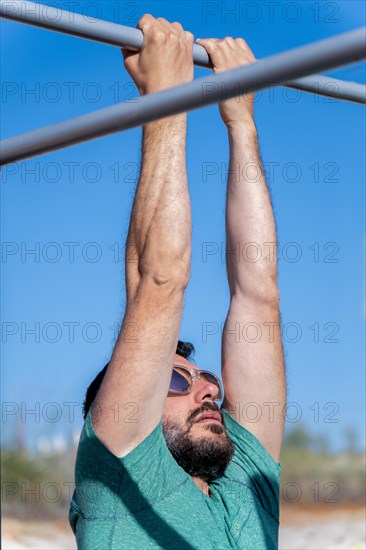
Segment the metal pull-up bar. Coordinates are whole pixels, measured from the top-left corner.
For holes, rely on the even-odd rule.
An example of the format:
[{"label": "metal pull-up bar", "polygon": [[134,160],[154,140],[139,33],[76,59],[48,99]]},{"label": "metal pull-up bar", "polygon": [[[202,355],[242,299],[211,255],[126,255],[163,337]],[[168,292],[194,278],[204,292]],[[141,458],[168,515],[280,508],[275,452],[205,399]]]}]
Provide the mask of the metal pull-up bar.
[{"label": "metal pull-up bar", "polygon": [[61,123],[7,139],[0,143],[0,164],[6,164],[116,132],[135,127],[154,120],[184,112],[268,87],[274,83],[304,76],[316,70],[325,70],[366,58],[366,27],[356,30],[265,58],[257,62],[200,78],[185,84],[140,97],[132,102],[120,103]]},{"label": "metal pull-up bar", "polygon": [[[0,7],[0,16],[7,19],[90,40],[135,51],[140,50],[143,44],[144,38],[141,30],[101,20],[88,21],[85,17],[79,14],[24,0],[1,0]],[[361,103],[366,103],[366,87],[357,83],[334,79],[320,75],[305,76],[301,80],[280,84],[284,86],[320,95]],[[193,59],[195,65],[206,68],[212,68],[212,64],[204,47],[194,43],[193,50]]]}]

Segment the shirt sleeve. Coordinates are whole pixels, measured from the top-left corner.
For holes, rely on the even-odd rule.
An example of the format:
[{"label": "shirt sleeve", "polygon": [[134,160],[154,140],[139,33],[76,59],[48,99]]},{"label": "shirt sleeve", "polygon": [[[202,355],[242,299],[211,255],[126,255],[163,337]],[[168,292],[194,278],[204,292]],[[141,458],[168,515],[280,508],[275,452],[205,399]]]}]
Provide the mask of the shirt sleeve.
[{"label": "shirt sleeve", "polygon": [[221,410],[224,416],[224,421],[230,437],[235,445],[235,451],[232,459],[224,475],[244,486],[254,494],[260,505],[278,521],[279,515],[279,502],[280,478],[282,467],[281,463],[277,463],[259,440],[248,430],[240,424],[223,408]]},{"label": "shirt sleeve", "polygon": [[107,518],[115,517],[116,513],[129,513],[150,506],[170,493],[182,479],[182,470],[176,463],[167,447],[162,430],[162,421],[131,451],[124,457],[120,458],[114,455],[101,441],[97,436],[94,429],[91,416],[92,406],[88,411],[80,437],[76,461],[75,476],[77,506],[84,517],[91,518],[95,516]]}]

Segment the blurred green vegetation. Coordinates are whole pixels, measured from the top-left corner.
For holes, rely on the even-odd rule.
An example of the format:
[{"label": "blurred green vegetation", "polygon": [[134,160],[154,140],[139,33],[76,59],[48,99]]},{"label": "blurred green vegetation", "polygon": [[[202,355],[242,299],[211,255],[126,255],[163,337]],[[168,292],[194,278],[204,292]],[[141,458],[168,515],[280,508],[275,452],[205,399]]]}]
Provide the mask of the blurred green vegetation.
[{"label": "blurred green vegetation", "polygon": [[74,487],[74,477],[75,449],[63,453],[44,455],[30,453],[23,449],[14,448],[2,449],[1,455],[2,505],[3,513],[15,517],[39,518],[40,517],[57,518],[65,515]]},{"label": "blurred green vegetation", "polygon": [[281,484],[281,493],[282,501],[287,503],[312,504],[365,504],[365,454],[358,450],[356,444],[357,438],[352,428],[347,428],[344,433],[345,443],[344,451],[336,454],[331,452],[328,439],[325,434],[315,435],[310,434],[303,425],[299,424],[287,433],[284,439],[280,460],[282,465]]},{"label": "blurred green vegetation", "polygon": [[[345,430],[345,451],[335,454],[330,452],[328,439],[325,434],[313,435],[302,425],[298,424],[285,435],[280,461],[282,465],[281,484],[281,498],[283,503],[295,503],[299,505],[316,505],[320,503],[333,505],[360,504],[365,503],[365,455],[357,449],[354,434],[351,429]],[[1,468],[2,480],[2,499],[3,513],[15,517],[37,518],[41,517],[56,518],[67,514],[74,486],[74,471],[76,448],[73,447],[62,453],[32,453],[14,445],[2,450]]]}]

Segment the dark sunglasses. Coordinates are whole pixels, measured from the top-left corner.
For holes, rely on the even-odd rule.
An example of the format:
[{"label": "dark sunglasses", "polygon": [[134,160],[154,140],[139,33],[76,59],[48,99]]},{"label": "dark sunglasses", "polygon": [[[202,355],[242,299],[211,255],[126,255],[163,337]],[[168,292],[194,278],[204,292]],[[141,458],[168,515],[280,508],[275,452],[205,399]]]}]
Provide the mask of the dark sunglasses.
[{"label": "dark sunglasses", "polygon": [[193,387],[194,382],[196,378],[204,380],[216,386],[219,390],[215,400],[220,401],[223,397],[222,385],[219,379],[216,375],[209,371],[197,369],[191,369],[185,366],[178,365],[174,365],[168,394],[179,395],[185,395],[190,393]]}]

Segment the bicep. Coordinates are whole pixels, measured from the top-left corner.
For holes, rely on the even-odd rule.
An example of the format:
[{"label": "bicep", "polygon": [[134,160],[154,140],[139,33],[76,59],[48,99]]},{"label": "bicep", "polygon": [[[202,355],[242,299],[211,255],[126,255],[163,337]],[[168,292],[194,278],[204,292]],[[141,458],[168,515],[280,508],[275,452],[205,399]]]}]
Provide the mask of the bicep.
[{"label": "bicep", "polygon": [[128,301],[121,329],[103,381],[93,406],[93,424],[97,436],[111,452],[120,457],[124,456],[136,447],[157,425],[161,419],[165,401],[169,387],[183,309],[184,295],[183,288],[172,283],[159,287],[147,279],[142,279],[133,297]]},{"label": "bicep", "polygon": [[223,407],[229,411],[233,411],[238,422],[249,431],[256,436],[277,462],[279,458],[282,440],[284,421],[284,409],[286,402],[286,388],[284,364],[280,324],[280,314],[278,304],[272,304],[260,302],[241,296],[233,295],[222,335],[222,376],[225,393]]}]

